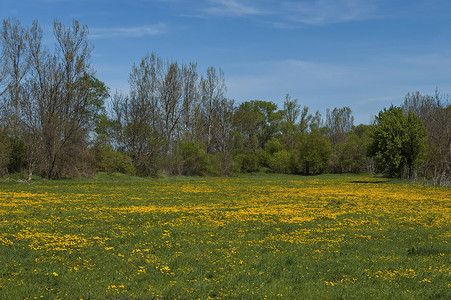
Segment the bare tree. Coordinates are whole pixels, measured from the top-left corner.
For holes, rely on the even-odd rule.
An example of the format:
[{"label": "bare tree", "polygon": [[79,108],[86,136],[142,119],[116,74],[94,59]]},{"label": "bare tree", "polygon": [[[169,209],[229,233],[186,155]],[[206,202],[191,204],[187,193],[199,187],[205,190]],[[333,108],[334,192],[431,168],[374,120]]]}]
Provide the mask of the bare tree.
[{"label": "bare tree", "polygon": [[205,133],[207,144],[207,149],[208,153],[214,153],[214,146],[213,142],[215,134],[215,125],[214,121],[215,117],[215,108],[218,104],[224,97],[226,90],[224,75],[223,70],[216,71],[215,67],[208,67],[205,78],[202,75],[200,84],[201,92],[201,107]]},{"label": "bare tree", "polygon": [[6,84],[7,68],[8,60],[7,62],[6,49],[3,40],[3,35],[0,35],[0,98],[2,95],[6,90]]},{"label": "bare tree", "polygon": [[410,93],[406,95],[404,103],[402,107],[405,115],[411,112],[418,116],[422,122],[423,126],[427,129],[428,135],[428,152],[426,161],[422,168],[425,175],[433,179],[435,185],[451,185],[451,107],[448,97],[441,95],[437,89],[434,96],[423,95],[418,92]]},{"label": "bare tree", "polygon": [[217,151],[224,153],[232,150],[232,144],[230,138],[230,133],[233,128],[233,117],[235,110],[234,100],[223,98],[215,104],[215,110],[214,118],[215,130],[215,143]]},{"label": "bare tree", "polygon": [[71,27],[65,27],[59,21],[54,21],[54,32],[56,40],[55,53],[51,53],[41,45],[42,32],[35,22],[29,34],[28,44],[30,51],[31,75],[27,85],[30,94],[26,97],[22,107],[24,111],[24,121],[29,131],[35,135],[35,142],[39,144],[39,159],[44,174],[49,178],[80,175],[82,169],[88,141],[88,134],[94,128],[96,115],[103,105],[103,100],[98,92],[99,86],[98,82],[91,72],[90,67],[90,56],[91,50],[87,38],[88,31],[86,26],[81,26],[75,19]]},{"label": "bare tree", "polygon": [[346,134],[352,130],[354,119],[352,115],[352,110],[348,107],[344,107],[342,108],[335,108],[331,111],[327,108],[326,121],[326,126],[329,130],[329,135],[332,143],[335,144],[346,141]]},{"label": "bare tree", "polygon": [[3,114],[4,118],[9,124],[15,139],[19,139],[20,102],[21,84],[28,71],[29,65],[27,39],[28,33],[28,29],[23,27],[19,21],[15,19],[4,19],[0,36],[0,40],[2,45],[2,66],[0,78],[0,83],[4,82],[2,90],[0,90],[0,96],[3,100]]},{"label": "bare tree", "polygon": [[154,54],[144,56],[139,65],[133,65],[129,78],[130,88],[130,93],[129,97],[118,97],[113,103],[115,114],[117,118],[116,120],[122,131],[122,145],[125,151],[130,153],[134,163],[140,173],[148,175],[158,171],[160,155],[164,144],[162,141],[162,132],[163,126],[159,102],[159,77],[161,73],[162,65],[162,61]]},{"label": "bare tree", "polygon": [[182,66],[183,79],[183,99],[182,108],[181,123],[179,127],[179,136],[183,136],[183,138],[189,141],[192,141],[194,126],[195,107],[197,106],[199,97],[198,90],[198,80],[197,65],[194,63],[190,63],[190,64]]},{"label": "bare tree", "polygon": [[161,75],[162,77],[159,86],[159,95],[161,116],[163,120],[163,135],[165,136],[168,150],[171,151],[174,138],[174,132],[181,118],[183,110],[183,86],[182,71],[178,66],[177,62],[167,63],[167,70],[164,70]]}]

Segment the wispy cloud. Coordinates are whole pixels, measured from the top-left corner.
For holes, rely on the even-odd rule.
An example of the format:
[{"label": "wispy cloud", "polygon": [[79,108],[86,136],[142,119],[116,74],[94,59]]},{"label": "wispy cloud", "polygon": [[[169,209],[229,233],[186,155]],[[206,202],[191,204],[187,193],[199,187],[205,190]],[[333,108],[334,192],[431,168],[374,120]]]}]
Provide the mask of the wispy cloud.
[{"label": "wispy cloud", "polygon": [[199,9],[199,11],[208,16],[249,17],[265,17],[261,21],[270,23],[279,28],[292,28],[301,25],[321,25],[339,23],[360,20],[372,19],[380,17],[377,4],[379,2],[364,0],[305,0],[301,1],[285,0],[280,1],[274,0],[259,1],[257,0],[247,0],[243,1],[233,0],[207,0],[201,4],[205,7]]},{"label": "wispy cloud", "polygon": [[286,20],[293,22],[311,25],[320,25],[337,23],[377,18],[379,17],[376,3],[374,1],[358,0],[316,0],[312,1],[284,1],[282,4],[282,10]]},{"label": "wispy cloud", "polygon": [[40,0],[41,2],[46,3],[60,3],[67,2],[70,0]]},{"label": "wispy cloud", "polygon": [[268,14],[266,10],[261,8],[253,1],[248,1],[226,0],[209,0],[207,3],[208,7],[201,9],[201,11],[209,15],[233,16],[238,17],[251,16]]},{"label": "wispy cloud", "polygon": [[[443,56],[432,53],[422,56],[405,54],[404,58],[386,55],[381,58],[375,59],[368,57],[352,64],[343,64],[330,62],[294,60],[265,61],[232,66],[224,69],[227,78],[228,96],[238,101],[243,101],[255,99],[273,101],[282,106],[284,94],[288,93],[299,99],[303,105],[322,111],[329,107],[350,106],[356,113],[356,120],[361,123],[367,123],[371,116],[368,111],[376,113],[381,109],[392,104],[397,105],[401,104],[406,93],[418,90],[423,93],[432,94],[438,86],[444,95],[450,92],[450,86],[447,75],[451,66],[451,60]],[[241,74],[228,77],[228,73]]]},{"label": "wispy cloud", "polygon": [[153,36],[162,34],[167,32],[167,25],[159,23],[161,24],[141,26],[135,27],[124,27],[102,28],[90,28],[90,38],[93,39],[123,38],[138,38],[146,36]]}]

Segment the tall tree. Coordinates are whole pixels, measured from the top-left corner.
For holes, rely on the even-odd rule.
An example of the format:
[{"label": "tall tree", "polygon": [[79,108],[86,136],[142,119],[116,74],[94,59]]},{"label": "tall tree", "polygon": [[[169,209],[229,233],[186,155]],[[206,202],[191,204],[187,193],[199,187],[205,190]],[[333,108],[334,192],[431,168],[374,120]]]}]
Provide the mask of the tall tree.
[{"label": "tall tree", "polygon": [[82,173],[86,166],[86,151],[89,140],[89,135],[95,127],[95,119],[102,107],[105,96],[101,90],[105,88],[94,76],[90,67],[90,56],[91,50],[87,38],[88,31],[86,26],[81,26],[75,19],[71,26],[65,27],[59,21],[54,21],[54,33],[56,40],[55,52],[51,53],[42,46],[42,32],[36,22],[30,33],[28,44],[30,49],[31,75],[26,90],[30,92],[22,106],[24,113],[24,122],[29,130],[35,137],[39,152],[39,159],[45,175],[50,178],[65,176],[76,176]]},{"label": "tall tree", "polygon": [[433,179],[434,183],[438,185],[450,184],[451,180],[451,105],[447,96],[442,96],[437,89],[434,95],[423,95],[418,92],[410,93],[406,95],[404,103],[402,107],[405,114],[410,111],[419,117],[423,125],[427,130],[428,134],[428,149],[425,163],[423,168],[423,172],[426,177]]},{"label": "tall tree", "polygon": [[217,128],[214,122],[216,113],[215,109],[225,97],[226,88],[223,70],[216,71],[215,67],[209,67],[207,70],[206,75],[201,77],[200,83],[201,99],[201,110],[206,139],[207,151],[209,153],[214,153],[215,147],[214,142]]},{"label": "tall tree", "polygon": [[7,19],[3,21],[2,30],[0,36],[0,44],[2,44],[2,76],[6,83],[6,87],[2,90],[0,90],[0,96],[3,96],[7,91],[8,93],[6,103],[12,108],[13,112],[12,117],[19,120],[19,107],[20,87],[21,83],[28,71],[29,64],[28,55],[28,49],[26,41],[28,33],[28,29],[23,27],[19,21],[15,19]]},{"label": "tall tree", "polygon": [[411,179],[414,175],[414,170],[422,161],[426,148],[426,131],[418,118],[410,111],[407,117],[403,114],[402,108],[392,106],[388,109],[385,109],[376,116],[375,123],[371,132],[372,140],[369,149],[369,154],[375,157],[379,170],[391,176],[396,176],[401,177],[406,174]]},{"label": "tall tree", "polygon": [[261,148],[269,141],[271,137],[279,131],[280,124],[282,116],[280,112],[277,111],[277,105],[273,102],[257,100],[242,102],[234,113],[234,129],[244,137],[244,146],[249,147],[253,144],[251,142],[254,136],[257,142],[257,147]]},{"label": "tall tree", "polygon": [[121,144],[124,150],[130,154],[139,173],[143,175],[150,175],[158,172],[161,152],[164,147],[164,138],[163,131],[164,125],[161,117],[160,94],[159,90],[160,83],[159,78],[164,77],[162,69],[163,61],[154,54],[144,56],[139,65],[133,64],[129,79],[130,87],[130,96],[125,96],[117,95],[113,100],[114,111],[116,118],[114,121],[117,125],[116,128],[120,129]]},{"label": "tall tree", "polygon": [[190,64],[182,66],[183,80],[183,99],[181,120],[181,124],[179,128],[179,134],[180,138],[188,141],[193,143],[194,137],[193,139],[195,128],[195,111],[199,101],[198,80],[197,65],[194,63],[190,63]]},{"label": "tall tree", "polygon": [[159,87],[160,110],[162,115],[161,116],[163,120],[163,134],[167,143],[168,151],[170,151],[175,137],[174,135],[175,131],[179,124],[182,116],[183,110],[183,75],[182,71],[178,66],[177,62],[167,63],[167,69],[162,72]]},{"label": "tall tree", "polygon": [[293,124],[297,123],[297,121],[301,113],[301,107],[298,102],[298,99],[294,99],[288,94],[287,93],[285,98],[284,105],[284,121]]},{"label": "tall tree", "polygon": [[351,108],[347,107],[340,108],[335,108],[331,111],[327,108],[326,119],[326,127],[328,128],[331,141],[334,144],[345,142],[347,133],[351,131],[353,126],[354,119]]}]

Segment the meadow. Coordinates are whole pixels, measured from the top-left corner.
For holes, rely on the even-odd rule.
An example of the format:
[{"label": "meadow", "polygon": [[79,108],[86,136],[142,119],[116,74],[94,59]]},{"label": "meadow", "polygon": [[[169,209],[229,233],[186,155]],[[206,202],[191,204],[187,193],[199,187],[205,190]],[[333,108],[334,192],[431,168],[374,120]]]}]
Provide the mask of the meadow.
[{"label": "meadow", "polygon": [[373,176],[331,175],[306,177],[286,175],[257,175],[232,178],[199,178],[175,177],[155,179],[134,178],[116,175],[100,174],[94,179],[52,181],[38,180],[31,185],[14,182],[0,182],[0,299],[193,299],[278,299],[451,299],[451,189],[420,185]]}]

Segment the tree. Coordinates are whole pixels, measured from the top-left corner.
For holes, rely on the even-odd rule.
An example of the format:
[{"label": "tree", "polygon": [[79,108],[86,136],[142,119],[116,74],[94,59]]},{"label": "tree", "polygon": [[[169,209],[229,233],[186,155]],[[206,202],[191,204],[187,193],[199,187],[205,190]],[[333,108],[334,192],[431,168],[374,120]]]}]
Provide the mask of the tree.
[{"label": "tree", "polygon": [[282,121],[280,125],[283,141],[287,148],[291,149],[295,148],[297,141],[297,135],[300,131],[304,124],[299,124],[297,122],[302,113],[302,118],[301,123],[304,119],[309,109],[305,107],[301,112],[301,107],[297,99],[293,99],[289,94],[287,94],[284,103],[284,109],[280,112],[282,116]]},{"label": "tree", "polygon": [[244,146],[248,148],[253,145],[252,140],[254,136],[257,140],[255,147],[262,148],[279,129],[280,121],[281,123],[281,114],[277,110],[277,105],[272,102],[257,100],[242,102],[234,114],[234,128],[244,136]]},{"label": "tree", "polygon": [[317,174],[324,172],[331,154],[332,150],[329,140],[325,137],[321,135],[318,131],[315,131],[303,134],[298,146],[299,158],[299,166],[298,168],[300,172],[306,175]]},{"label": "tree", "polygon": [[426,148],[426,131],[421,122],[412,112],[409,112],[407,118],[403,113],[402,109],[392,105],[389,109],[385,109],[376,116],[375,122],[371,133],[372,141],[369,148],[369,154],[375,158],[379,170],[391,176],[402,177],[405,173],[411,179],[414,175],[414,170],[421,164]]},{"label": "tree", "polygon": [[208,157],[206,151],[198,143],[190,142],[181,143],[175,151],[178,164],[177,166],[177,172],[179,175],[196,176],[202,176],[207,174],[208,161]]},{"label": "tree", "polygon": [[301,107],[298,102],[298,99],[292,99],[292,97],[288,94],[287,93],[285,98],[284,105],[284,121],[291,124],[296,124],[297,121],[301,113]]},{"label": "tree", "polygon": [[406,95],[404,103],[402,107],[405,114],[411,111],[420,119],[423,125],[427,129],[428,135],[428,148],[426,157],[422,169],[423,175],[433,180],[434,184],[441,185],[450,184],[451,180],[451,105],[447,96],[442,96],[437,89],[434,96],[423,95],[418,92],[410,93]]},{"label": "tree", "polygon": [[178,134],[180,139],[190,142],[194,141],[195,131],[196,111],[196,107],[198,107],[199,101],[199,95],[197,65],[194,63],[190,63],[182,66],[183,79],[183,95],[182,112],[180,125]]},{"label": "tree", "polygon": [[202,76],[200,81],[201,103],[201,111],[203,124],[204,134],[206,138],[207,153],[214,153],[215,149],[215,136],[217,133],[217,125],[214,121],[216,118],[216,109],[221,101],[225,99],[226,88],[223,70],[216,71],[214,67],[207,68],[206,77]]},{"label": "tree", "polygon": [[369,142],[369,126],[361,124],[353,128],[353,130],[347,134],[347,137],[345,142],[335,145],[338,154],[333,155],[329,163],[330,163],[331,171],[342,173],[349,173],[372,172],[372,159],[367,156],[367,150]]},{"label": "tree", "polygon": [[[6,88],[0,91],[0,96],[6,96],[6,102],[12,112],[12,113],[7,116],[16,123],[14,127],[18,126],[18,120],[20,116],[19,104],[21,83],[28,71],[29,65],[27,41],[28,30],[22,26],[18,20],[12,19],[3,20],[3,25],[0,37],[0,43],[2,46],[2,67],[0,75],[0,79],[6,80]],[[18,128],[14,128],[15,132]]]},{"label": "tree", "polygon": [[270,159],[269,163],[270,167],[273,172],[278,173],[289,174],[294,172],[295,164],[295,158],[293,154],[293,152],[286,150],[280,150],[282,151],[275,152]]},{"label": "tree", "polygon": [[29,35],[30,29],[24,28],[18,20],[14,19],[7,19],[3,21],[0,33],[0,46],[1,50],[0,59],[0,105],[2,122],[9,138],[9,143],[11,148],[8,169],[9,172],[17,172],[22,170],[26,164],[26,146],[24,139],[27,133],[21,125],[21,109],[20,107],[24,92],[23,88],[23,84],[29,69],[29,49],[27,41]]},{"label": "tree", "polygon": [[346,137],[347,133],[351,131],[353,127],[354,117],[352,116],[352,112],[351,108],[347,107],[341,108],[335,108],[331,111],[327,108],[326,121],[326,126],[329,130],[328,134],[330,137],[332,143],[335,144],[342,143],[346,141]]},{"label": "tree", "polygon": [[[349,152],[350,148],[358,146],[354,143],[358,140],[354,138],[350,141],[350,137],[352,137],[353,122],[354,118],[351,109],[347,106],[342,108],[334,108],[333,110],[327,109],[326,120],[325,125],[327,129],[327,134],[331,142],[333,149],[333,155],[331,160],[330,169],[331,171],[341,173],[356,169],[356,165],[360,163],[352,161],[352,157],[356,154],[353,152]],[[355,165],[351,167],[352,163]]]},{"label": "tree", "polygon": [[91,50],[87,38],[88,31],[86,26],[82,26],[74,19],[72,26],[66,27],[57,21],[53,22],[56,41],[55,53],[51,52],[42,46],[42,31],[35,21],[29,34],[28,45],[30,52],[31,73],[23,88],[21,121],[29,135],[27,141],[29,152],[28,158],[30,167],[38,160],[42,172],[49,178],[68,176],[77,176],[90,170],[87,153],[90,136],[95,128],[96,119],[103,109],[103,102],[108,95],[105,85],[94,76],[90,66],[90,56]]},{"label": "tree", "polygon": [[163,77],[159,80],[158,97],[159,95],[160,109],[163,126],[163,136],[165,137],[167,145],[167,150],[170,151],[174,140],[174,133],[180,122],[183,111],[183,86],[182,71],[178,66],[177,62],[167,63],[167,70],[162,70],[159,75]]}]

